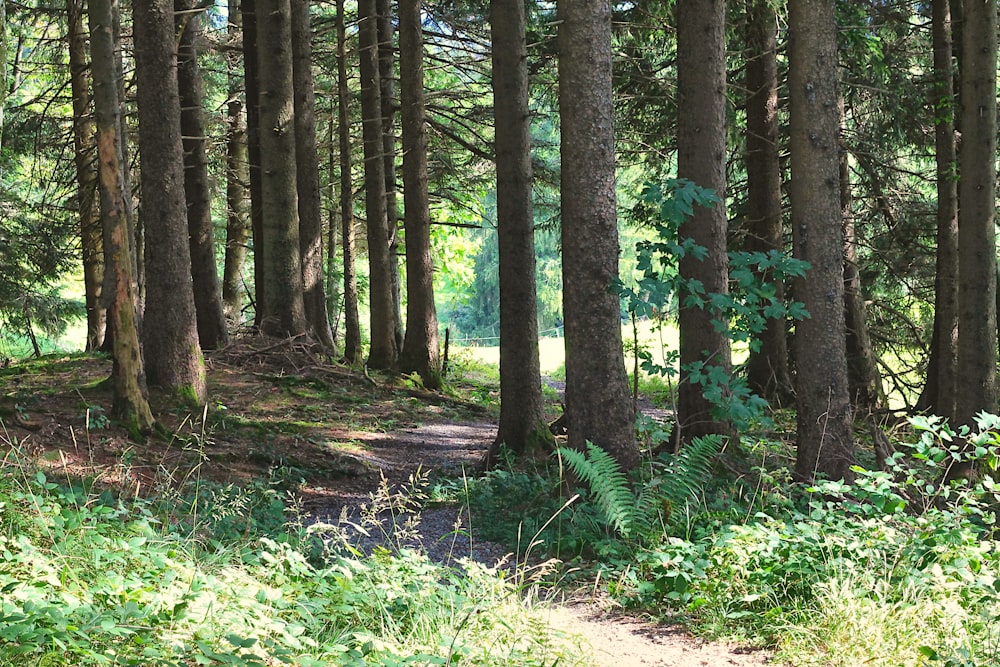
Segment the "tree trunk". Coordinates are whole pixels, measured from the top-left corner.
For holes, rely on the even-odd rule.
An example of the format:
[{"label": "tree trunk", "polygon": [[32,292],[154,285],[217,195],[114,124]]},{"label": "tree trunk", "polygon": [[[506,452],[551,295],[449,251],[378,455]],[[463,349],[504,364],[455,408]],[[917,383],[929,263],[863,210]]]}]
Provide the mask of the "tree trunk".
[{"label": "tree trunk", "polygon": [[211,193],[206,146],[207,140],[202,108],[203,92],[202,74],[198,62],[197,43],[202,39],[201,10],[195,10],[196,4],[193,0],[175,0],[175,7],[179,12],[176,18],[180,35],[177,51],[177,78],[181,109],[180,123],[184,154],[184,182],[197,328],[200,346],[204,350],[218,349],[227,343],[228,337],[215,256],[215,241],[211,207]]},{"label": "tree trunk", "polygon": [[125,198],[116,136],[120,127],[118,89],[116,83],[111,0],[90,0],[91,58],[94,83],[94,100],[98,156],[99,186],[103,232],[103,245],[106,270],[103,298],[108,311],[108,326],[113,332],[113,366],[112,381],[114,394],[112,412],[132,433],[150,432],[155,424],[146,396],[145,376],[137,329],[131,258],[131,244],[126,217],[129,209],[124,204]]},{"label": "tree trunk", "polygon": [[91,72],[87,54],[87,33],[83,23],[84,5],[82,0],[69,0],[67,4],[68,20],[67,35],[73,104],[74,157],[77,183],[77,200],[79,211],[81,247],[87,321],[86,351],[101,349],[106,331],[106,310],[102,303],[102,283],[104,279],[104,265],[101,220],[97,187],[98,179],[96,156],[95,126],[91,108]]},{"label": "tree trunk", "polygon": [[315,97],[312,72],[312,41],[308,0],[291,0],[293,65],[295,97],[295,132],[300,254],[302,266],[304,307],[309,329],[315,340],[330,351],[334,348],[333,334],[330,325],[326,304],[323,258],[323,219],[320,194],[319,169],[316,132]]},{"label": "tree trunk", "polygon": [[398,353],[394,322],[394,306],[392,290],[390,244],[387,232],[387,217],[385,183],[384,138],[382,127],[381,95],[379,86],[378,35],[375,0],[359,0],[359,40],[366,202],[369,267],[369,296],[371,323],[370,328],[371,342],[368,365],[376,369],[389,369],[395,365]]},{"label": "tree trunk", "polygon": [[957,152],[955,136],[955,112],[952,24],[949,0],[932,0],[932,33],[934,60],[934,77],[931,109],[935,125],[936,180],[937,194],[937,216],[934,326],[928,363],[925,389],[916,408],[951,419],[955,414],[958,329],[958,203]]},{"label": "tree trunk", "polygon": [[289,0],[258,0],[256,4],[258,12],[259,66],[260,90],[259,107],[263,233],[264,301],[260,304],[263,311],[261,326],[265,334],[282,337],[307,333],[303,294],[303,281],[300,257],[296,152],[296,124],[294,105],[291,5]]},{"label": "tree trunk", "polygon": [[241,10],[243,39],[243,61],[244,69],[247,131],[247,148],[250,200],[250,213],[253,253],[255,314],[254,325],[256,329],[261,330],[266,291],[264,261],[263,202],[261,163],[260,102],[260,75],[258,39],[258,0],[242,0]]},{"label": "tree trunk", "polygon": [[961,84],[961,116],[962,144],[960,155],[959,205],[958,368],[955,425],[974,425],[974,418],[980,411],[997,412],[996,364],[997,344],[996,313],[995,195],[996,181],[996,105],[997,13],[996,0],[966,3],[964,14]]},{"label": "tree trunk", "polygon": [[389,244],[389,276],[393,301],[393,324],[397,350],[402,348],[404,336],[402,313],[401,284],[399,266],[399,244],[400,218],[397,195],[395,122],[396,112],[394,42],[390,0],[376,0],[376,11],[378,15],[378,58],[380,101],[382,119],[383,153],[386,187],[387,236]]},{"label": "tree trunk", "polygon": [[[677,6],[678,176],[715,191],[720,201],[712,208],[696,207],[692,216],[680,226],[679,237],[691,239],[708,252],[703,260],[689,254],[681,258],[678,268],[683,279],[700,283],[708,294],[728,293],[728,259],[726,247],[725,175],[726,145],[725,1],[705,0],[697,3],[683,2]],[[703,307],[683,304],[688,294],[681,294],[679,314],[681,375],[678,390],[677,442],[687,442],[693,438],[710,434],[733,434],[732,426],[726,419],[713,415],[713,403],[706,398],[705,386],[690,381],[692,365],[720,368],[726,376],[731,375],[730,341],[716,326],[715,321],[726,317],[707,304]]]},{"label": "tree trunk", "polygon": [[[751,55],[746,66],[747,96],[746,100],[747,236],[744,245],[749,252],[783,251],[782,208],[778,132],[777,19],[773,5],[767,0],[748,0],[746,38]],[[748,384],[755,393],[780,406],[790,404],[793,399],[792,381],[788,365],[787,320],[783,317],[768,319],[764,330],[759,334],[760,348],[751,352],[746,369]],[[784,281],[774,279],[773,272],[769,271],[758,278],[775,285],[777,300],[784,301]]]},{"label": "tree trunk", "polygon": [[497,183],[497,217],[499,256],[500,310],[500,380],[501,406],[498,433],[489,454],[490,461],[496,458],[500,443],[521,454],[550,437],[544,422],[544,407],[541,390],[538,334],[532,179],[525,8],[522,0],[492,0],[490,19],[493,49],[493,80]]},{"label": "tree trunk", "polygon": [[192,272],[184,190],[184,160],[181,132],[181,111],[176,70],[174,15],[172,0],[139,0],[134,3],[134,23],[140,166],[143,189],[142,198],[146,244],[144,256],[147,269],[146,289],[147,301],[144,318],[143,339],[149,383],[185,401],[201,405],[207,400],[205,369],[199,345],[192,281]]},{"label": "tree trunk", "polygon": [[2,149],[2,141],[4,122],[4,113],[6,100],[8,93],[8,75],[7,54],[9,49],[8,42],[6,11],[5,0],[0,0],[0,149]]},{"label": "tree trunk", "polygon": [[242,98],[243,88],[237,73],[242,63],[237,50],[242,40],[242,14],[239,6],[240,0],[229,0],[228,44],[231,50],[226,52],[229,81],[227,109],[226,172],[227,229],[222,292],[223,303],[227,319],[231,322],[240,322],[242,318],[243,292],[243,273],[250,233],[247,203],[249,180],[246,116]]},{"label": "tree trunk", "polygon": [[811,317],[796,323],[795,340],[798,446],[795,473],[798,480],[812,480],[818,473],[833,479],[853,479],[854,450],[846,355],[846,329],[844,317],[843,242],[839,185],[839,159],[838,64],[833,0],[800,0],[789,4],[791,136],[792,183],[791,190],[793,235],[796,257],[811,263],[807,276],[794,281],[794,297],[805,305]]},{"label": "tree trunk", "polygon": [[570,446],[581,450],[589,440],[614,456],[623,469],[630,470],[638,464],[638,449],[635,442],[634,420],[623,357],[619,298],[611,288],[617,276],[619,250],[616,202],[612,86],[611,0],[559,0],[557,6],[559,25],[559,95],[561,126],[561,191],[566,373],[566,411]]},{"label": "tree trunk", "polygon": [[425,122],[422,24],[420,0],[399,0],[400,76],[403,160],[407,293],[407,323],[404,341],[399,358],[399,366],[402,373],[418,372],[426,388],[437,389],[441,388],[441,374],[438,344],[438,330],[433,285],[433,264],[430,247],[430,224],[427,155],[427,132]]},{"label": "tree trunk", "polygon": [[348,364],[355,365],[361,363],[362,353],[358,307],[358,291],[355,264],[355,226],[353,198],[351,141],[348,108],[350,96],[347,78],[347,54],[344,0],[337,0],[337,26],[338,108],[340,180],[340,204],[342,231],[345,329],[344,358]]},{"label": "tree trunk", "polygon": [[[868,330],[865,304],[859,272],[856,233],[853,212],[853,199],[851,191],[849,153],[842,136],[839,157],[839,174],[841,213],[844,249],[844,293],[847,361],[849,394],[854,415],[858,418],[868,418],[880,411],[883,405],[882,384]],[[847,127],[842,95],[839,101],[839,111],[841,119],[841,133]]]}]

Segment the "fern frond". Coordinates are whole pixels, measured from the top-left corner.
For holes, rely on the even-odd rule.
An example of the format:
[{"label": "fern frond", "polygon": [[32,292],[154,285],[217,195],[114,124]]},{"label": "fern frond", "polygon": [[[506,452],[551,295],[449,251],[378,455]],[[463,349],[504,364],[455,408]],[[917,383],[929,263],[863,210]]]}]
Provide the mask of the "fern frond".
[{"label": "fern frond", "polygon": [[629,537],[633,531],[636,515],[635,497],[619,464],[612,456],[599,447],[588,441],[586,454],[575,449],[559,448],[559,453],[576,476],[590,487],[594,503],[604,516],[608,524],[624,537]]},{"label": "fern frond", "polygon": [[685,517],[690,515],[692,505],[697,504],[704,487],[713,474],[714,461],[724,447],[724,438],[718,435],[709,435],[695,439],[678,453],[661,458],[661,470],[639,493],[636,514],[642,524],[636,528],[651,538],[653,530],[670,531],[683,524]]}]

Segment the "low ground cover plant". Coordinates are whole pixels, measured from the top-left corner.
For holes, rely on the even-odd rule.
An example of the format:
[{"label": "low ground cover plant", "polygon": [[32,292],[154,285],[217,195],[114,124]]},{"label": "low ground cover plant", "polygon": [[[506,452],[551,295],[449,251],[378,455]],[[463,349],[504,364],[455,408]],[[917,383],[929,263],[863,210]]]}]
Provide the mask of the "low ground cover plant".
[{"label": "low ground cover plant", "polygon": [[[651,460],[638,477],[627,480],[608,456],[593,446],[589,452],[563,452],[567,465],[584,485],[579,498],[548,524],[540,541],[598,578],[623,603],[653,610],[704,635],[734,637],[754,645],[777,647],[779,659],[798,665],[941,665],[975,667],[1000,664],[1000,557],[996,545],[996,511],[1000,503],[1000,487],[995,478],[1000,458],[1000,418],[982,414],[978,432],[954,434],[937,418],[915,418],[911,442],[900,443],[883,472],[857,468],[854,484],[829,481],[806,487],[790,483],[788,470],[760,468],[743,478],[703,465],[703,457],[719,453],[705,443]],[[471,506],[496,513],[479,519],[499,537],[517,532],[499,510],[505,498],[518,498],[518,510],[529,514],[520,527],[540,526],[564,500],[557,466],[533,471],[498,470],[472,485]],[[948,468],[968,462],[979,475],[946,481]],[[746,448],[779,447],[778,443],[747,442]],[[542,500],[525,502],[529,488]]]},{"label": "low ground cover plant", "polygon": [[470,562],[454,569],[434,564],[419,552],[379,550],[366,557],[339,541],[331,526],[308,528],[299,523],[274,525],[275,505],[281,495],[253,488],[243,494],[215,486],[201,498],[210,498],[214,514],[226,518],[199,524],[154,499],[123,498],[78,482],[56,481],[26,461],[15,446],[6,452],[0,477],[0,666],[47,665],[399,665],[529,665],[572,664],[575,659],[565,643],[556,641],[541,619],[530,611],[513,585],[495,571]]}]

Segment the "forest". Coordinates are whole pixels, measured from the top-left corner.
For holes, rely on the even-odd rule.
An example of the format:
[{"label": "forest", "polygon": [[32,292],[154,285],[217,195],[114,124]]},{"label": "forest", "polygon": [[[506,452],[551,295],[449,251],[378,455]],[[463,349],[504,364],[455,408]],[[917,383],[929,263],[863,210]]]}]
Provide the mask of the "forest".
[{"label": "forest", "polygon": [[[998,333],[996,0],[130,0],[0,0],[0,665],[762,665],[983,667],[1000,664]],[[630,653],[638,635],[679,640],[644,647],[653,657]],[[576,627],[557,614],[601,609]],[[700,657],[678,655],[698,636]],[[641,618],[643,632],[619,634]]]}]

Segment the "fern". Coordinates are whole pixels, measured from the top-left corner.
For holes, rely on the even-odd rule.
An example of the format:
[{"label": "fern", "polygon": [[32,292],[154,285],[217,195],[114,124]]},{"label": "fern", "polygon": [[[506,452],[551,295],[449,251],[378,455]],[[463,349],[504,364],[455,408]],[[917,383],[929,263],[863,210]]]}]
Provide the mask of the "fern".
[{"label": "fern", "polygon": [[[680,527],[691,505],[695,503],[713,474],[714,462],[723,449],[725,441],[721,435],[708,435],[694,439],[676,454],[661,456],[657,463],[658,471],[640,492],[637,503],[640,509],[637,514],[645,523],[642,527],[644,534],[649,535],[654,528],[662,528],[662,532],[671,532]],[[655,521],[661,525],[653,525]]]},{"label": "fern", "polygon": [[682,520],[712,474],[715,459],[723,449],[724,441],[721,436],[712,435],[695,439],[677,454],[662,458],[658,464],[659,470],[637,492],[633,490],[619,464],[610,454],[588,441],[586,452],[560,447],[559,454],[579,480],[590,487],[593,502],[608,523],[621,537],[647,543],[658,540],[682,525]]},{"label": "fern", "polygon": [[601,512],[609,525],[623,537],[629,537],[632,533],[636,519],[636,500],[625,475],[617,461],[604,450],[588,441],[586,454],[575,449],[563,448],[558,449],[559,454],[578,478],[589,486],[593,495],[593,502]]}]

